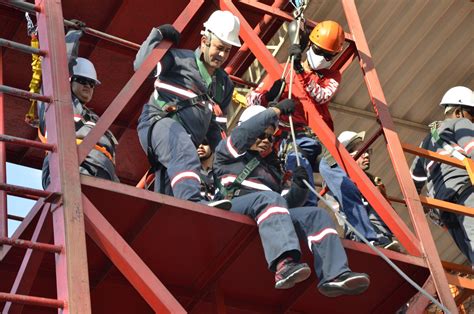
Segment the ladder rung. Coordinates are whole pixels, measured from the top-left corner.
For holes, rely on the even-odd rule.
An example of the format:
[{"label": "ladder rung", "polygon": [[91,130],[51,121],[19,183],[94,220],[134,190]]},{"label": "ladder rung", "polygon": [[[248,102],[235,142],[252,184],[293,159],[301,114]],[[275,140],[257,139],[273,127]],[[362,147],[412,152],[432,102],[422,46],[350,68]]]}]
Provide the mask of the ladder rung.
[{"label": "ladder rung", "polygon": [[11,220],[22,221],[24,220],[24,218],[20,216],[9,214],[8,213],[7,218]]},{"label": "ladder rung", "polygon": [[4,134],[0,134],[0,141],[7,142],[7,143],[36,148],[43,149],[49,151],[53,151],[55,147],[55,145],[46,143],[42,143],[37,141],[16,137]]},{"label": "ladder rung", "polygon": [[[474,216],[474,211],[468,207],[454,203],[449,202],[427,197],[419,194],[420,201],[423,206],[431,208],[436,208],[458,214],[469,216]],[[395,202],[407,205],[406,204],[405,200],[389,196],[388,198],[390,202]]]},{"label": "ladder rung", "polygon": [[12,41],[6,39],[0,38],[0,46],[1,46],[19,51],[26,53],[39,55],[41,56],[45,56],[46,52],[37,48],[36,48],[26,45]]},{"label": "ladder rung", "polygon": [[9,245],[15,247],[23,248],[27,249],[31,249],[52,253],[61,253],[63,247],[45,243],[34,242],[27,240],[10,238],[6,237],[0,237],[0,245]]},{"label": "ladder rung", "polygon": [[438,153],[421,148],[411,144],[405,143],[401,143],[404,151],[412,154],[440,162],[463,169],[465,169],[465,166],[462,161],[452,157],[438,154]]},{"label": "ladder rung", "polygon": [[54,308],[64,308],[64,301],[54,299],[39,297],[8,293],[0,292],[0,301],[5,301],[15,303],[19,303],[29,305],[33,305]]},{"label": "ladder rung", "polygon": [[0,190],[3,190],[8,192],[12,192],[12,194],[19,195],[30,195],[47,198],[48,197],[56,195],[59,196],[59,194],[57,193],[46,191],[35,189],[20,186],[2,183],[0,183]]},{"label": "ladder rung", "polygon": [[31,92],[20,89],[19,89],[4,85],[0,85],[0,92],[11,95],[17,97],[27,99],[32,99],[40,101],[49,103],[51,102],[51,98],[50,97],[35,93],[31,93]]},{"label": "ladder rung", "polygon": [[448,283],[464,289],[474,290],[474,279],[471,279],[457,275],[449,274],[451,273],[446,273],[446,278],[447,276]]}]

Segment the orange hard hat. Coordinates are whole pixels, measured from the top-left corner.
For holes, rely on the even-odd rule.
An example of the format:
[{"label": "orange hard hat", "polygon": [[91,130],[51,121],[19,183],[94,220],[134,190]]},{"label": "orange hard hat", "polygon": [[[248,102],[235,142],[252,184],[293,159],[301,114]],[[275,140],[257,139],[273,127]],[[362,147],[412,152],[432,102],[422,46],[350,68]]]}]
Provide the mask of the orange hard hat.
[{"label": "orange hard hat", "polygon": [[342,49],[345,37],[344,32],[341,26],[336,22],[328,20],[318,23],[311,33],[309,37],[310,41],[317,46],[322,49],[328,52],[333,53],[339,53]]}]

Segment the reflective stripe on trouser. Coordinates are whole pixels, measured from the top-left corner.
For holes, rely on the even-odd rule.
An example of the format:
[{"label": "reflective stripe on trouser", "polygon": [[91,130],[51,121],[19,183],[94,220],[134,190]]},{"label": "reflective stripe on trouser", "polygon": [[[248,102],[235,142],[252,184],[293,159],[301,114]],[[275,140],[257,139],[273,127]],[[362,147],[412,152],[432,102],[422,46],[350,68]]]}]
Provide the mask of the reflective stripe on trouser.
[{"label": "reflective stripe on trouser", "polygon": [[354,227],[358,231],[366,238],[371,241],[373,240],[377,240],[377,235],[372,226],[369,219],[366,208],[362,202],[361,194],[354,183],[338,165],[330,167],[323,157],[319,165],[319,170],[322,177],[326,183],[329,189],[341,206],[341,210],[345,213],[347,219]]},{"label": "reflective stripe on trouser", "polygon": [[297,261],[301,256],[301,252],[297,235],[287,208],[286,200],[282,196],[275,192],[271,191],[264,191],[260,192],[256,192],[233,198],[231,211],[236,212],[250,216],[257,222],[260,236],[269,270],[274,270],[279,257],[284,253],[291,254]]},{"label": "reflective stripe on trouser", "polygon": [[[157,180],[155,180],[155,191],[160,191],[160,186],[161,182],[166,182],[165,191],[171,187],[173,195],[178,198],[197,202],[204,200],[200,193],[200,180],[199,176],[200,162],[194,145],[189,135],[180,123],[170,118],[163,118],[154,124],[151,137],[152,141],[151,145],[154,153],[159,162],[166,168],[167,179],[163,180],[159,180],[160,175],[157,170]],[[139,130],[140,142],[146,153],[148,147],[147,138],[148,127]]]},{"label": "reflective stripe on trouser", "polygon": [[[460,250],[468,259],[474,267],[474,217],[460,214],[456,214],[448,212],[442,212],[441,219],[446,222],[449,232]],[[455,203],[468,207],[474,208],[474,186],[464,191],[458,198]]]},{"label": "reflective stripe on trouser", "polygon": [[347,257],[336,230],[334,222],[324,209],[317,207],[301,207],[289,209],[290,215],[298,235],[301,239],[306,241],[314,257],[314,270],[319,279],[319,286],[322,284],[335,278],[346,271],[350,271],[348,264]]}]

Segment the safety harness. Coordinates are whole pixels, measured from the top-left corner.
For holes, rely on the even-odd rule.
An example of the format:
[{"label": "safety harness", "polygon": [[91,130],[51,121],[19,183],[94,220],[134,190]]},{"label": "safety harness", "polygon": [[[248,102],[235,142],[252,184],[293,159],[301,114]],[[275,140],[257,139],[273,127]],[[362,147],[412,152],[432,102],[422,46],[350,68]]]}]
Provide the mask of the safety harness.
[{"label": "safety harness", "polygon": [[257,168],[260,163],[260,161],[257,157],[253,157],[245,166],[244,168],[230,185],[226,186],[222,185],[220,180],[215,180],[217,183],[219,189],[219,193],[226,199],[231,199],[239,194],[239,192],[242,182]]},{"label": "safety harness", "polygon": [[[36,54],[32,54],[32,61],[31,65],[32,69],[32,77],[29,86],[29,92],[34,93],[39,93],[41,85],[41,56]],[[31,101],[30,107],[28,111],[25,116],[25,122],[31,126],[37,128],[39,124],[39,119],[37,113],[37,101],[31,98],[30,103]],[[37,31],[37,28],[32,21],[28,13],[25,13],[25,17],[27,21],[27,32],[31,39],[31,47],[39,49],[39,43]]]},{"label": "safety harness", "polygon": [[[216,74],[211,77],[205,67],[204,63],[200,60],[198,55],[196,55],[196,62],[200,75],[204,80],[208,87],[207,92],[196,96],[181,100],[175,103],[168,103],[159,99],[157,91],[151,96],[154,104],[161,108],[161,110],[154,118],[148,130],[147,137],[147,157],[151,167],[148,173],[153,173],[159,170],[163,171],[166,170],[159,162],[156,157],[152,145],[152,132],[154,127],[157,122],[164,118],[172,118],[180,122],[179,118],[176,114],[180,111],[191,106],[202,106],[207,103],[212,103],[212,110],[215,116],[220,117],[224,115],[219,105],[223,99],[223,92],[224,86],[220,84],[224,79],[224,74],[222,69],[216,69]],[[226,138],[226,131],[217,123],[220,129],[222,138]],[[186,128],[184,123],[180,124]],[[185,130],[190,134],[189,130]],[[163,174],[160,178],[164,178]]]}]

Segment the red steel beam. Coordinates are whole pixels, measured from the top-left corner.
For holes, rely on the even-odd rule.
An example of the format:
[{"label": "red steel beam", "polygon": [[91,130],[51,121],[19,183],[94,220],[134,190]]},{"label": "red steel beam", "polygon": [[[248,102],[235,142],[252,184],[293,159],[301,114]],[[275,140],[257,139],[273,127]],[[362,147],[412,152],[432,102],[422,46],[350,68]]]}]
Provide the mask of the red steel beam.
[{"label": "red steel beam", "polygon": [[[23,221],[14,232],[12,236],[14,238],[21,238],[29,225],[36,219],[43,207],[44,203],[44,199],[40,199],[40,200],[36,202],[23,220]],[[11,248],[11,246],[0,246],[0,262],[5,257]]]},{"label": "red steel beam", "polygon": [[64,313],[65,302],[59,300],[46,298],[38,297],[23,295],[0,292],[0,301],[6,301],[24,304],[27,305],[32,305],[45,307],[56,308],[60,308],[64,310],[59,313]]},{"label": "red steel beam", "polygon": [[57,151],[50,153],[50,172],[51,182],[47,191],[60,192],[64,198],[61,205],[53,209],[54,241],[55,245],[62,246],[65,250],[55,256],[57,297],[65,302],[66,306],[63,310],[63,314],[76,313],[91,313],[91,308],[84,222],[81,199],[81,190],[73,114],[70,89],[69,76],[61,2],[56,0],[35,0],[35,4],[39,7],[40,12],[37,16],[37,22],[40,46],[49,53],[42,60],[42,69],[43,91],[45,95],[49,95],[53,100],[46,115],[46,128],[48,132],[48,142],[57,146]]},{"label": "red steel beam", "polygon": [[[0,142],[23,146],[36,148],[41,149],[48,151],[53,151],[55,147],[54,145],[46,143],[39,142],[34,140],[30,140],[22,138],[6,135],[0,130]],[[0,144],[3,145],[5,144]]]},{"label": "red steel beam", "polygon": [[[224,70],[228,73],[236,73],[240,67],[244,64],[246,59],[250,56],[250,51],[247,43],[245,41],[241,47],[240,47],[238,51],[230,61]],[[258,36],[262,37],[274,22],[274,17],[266,13],[263,17],[255,27],[253,32]],[[288,5],[288,1],[284,0],[275,0],[271,6],[273,8],[282,9]]]},{"label": "red steel beam", "polygon": [[[35,279],[42,260],[45,253],[37,250],[28,249],[23,259],[12,287],[10,291],[11,294],[18,294],[27,295],[29,294],[33,283]],[[48,203],[43,209],[31,239],[32,242],[47,242],[51,240],[52,236],[52,224],[44,222],[52,218],[49,214],[50,205]],[[23,312],[23,305],[19,303],[6,302],[6,303],[3,309],[3,313],[15,314]]]},{"label": "red steel beam", "polygon": [[83,195],[83,200],[87,234],[109,258],[156,313],[187,313],[184,309],[167,289],[127,243],[101,214],[87,197]]},{"label": "red steel beam", "polygon": [[[82,163],[91,150],[105,132],[112,124],[119,114],[135,94],[157,64],[171,46],[171,42],[164,41],[149,55],[139,69],[133,75],[124,87],[108,107],[99,120],[96,125],[86,137],[78,148],[79,163]],[[182,32],[205,1],[203,0],[192,0],[176,20],[173,25],[178,31]]]},{"label": "red steel beam", "polygon": [[[0,194],[0,237],[8,237],[8,222],[7,199],[7,195],[5,191],[1,189]],[[6,147],[4,142],[0,142],[0,184],[6,185]],[[4,109],[5,101],[4,94],[0,92],[0,134],[5,134],[5,122]],[[4,84],[3,83],[3,51],[4,50],[0,49],[0,85]]]},{"label": "red steel beam", "polygon": [[[253,0],[238,0],[237,3],[245,5],[254,9],[260,12],[271,15],[282,20],[289,22],[293,21],[294,19],[293,15],[289,13],[265,4],[261,2]],[[305,19],[306,24],[310,27],[315,27],[318,23],[309,19]],[[353,41],[352,35],[348,33],[345,33],[345,37],[346,41]]]},{"label": "red steel beam", "polygon": [[253,226],[243,226],[239,231],[239,232],[213,262],[213,264],[209,265],[204,272],[199,275],[192,285],[193,289],[196,293],[187,304],[186,308],[188,312],[192,312],[199,302],[212,288],[217,282],[220,277],[232,264],[248,246],[258,233],[256,228]]},{"label": "red steel beam", "polygon": [[[354,1],[355,0],[343,0],[342,2],[348,24],[357,46],[360,65],[364,75],[364,79],[368,88],[369,94],[380,122],[382,126],[387,144],[387,148],[401,189],[407,204],[413,225],[416,233],[421,241],[423,251],[426,257],[428,266],[431,272],[440,299],[449,310],[455,313],[456,309],[456,305],[450,291],[433,238],[430,231],[420,200],[419,196],[413,183],[400,141],[390,114],[386,100],[372,60],[371,54],[362,27]],[[385,222],[386,213],[378,209],[381,207],[373,206]],[[367,198],[371,204],[371,200]]]},{"label": "red steel beam", "polygon": [[[309,121],[310,127],[315,131],[319,138],[334,157],[341,167],[345,167],[352,179],[356,181],[360,190],[373,207],[384,209],[384,214],[382,218],[388,226],[397,237],[410,254],[417,256],[421,256],[421,253],[419,241],[394,210],[384,197],[372,183],[365,173],[361,170],[347,151],[337,140],[333,132],[329,129],[312,104],[303,100],[303,105],[307,116],[312,118]],[[270,53],[260,39],[254,35],[252,29],[248,23],[240,13],[232,2],[228,0],[220,0],[221,8],[231,11],[234,15],[238,16],[241,22],[241,28],[240,35],[249,45],[252,52],[262,64],[269,74],[271,79],[275,80],[280,78],[282,71],[282,67]],[[302,99],[306,97],[304,90],[300,83],[295,80],[293,94]]]}]

